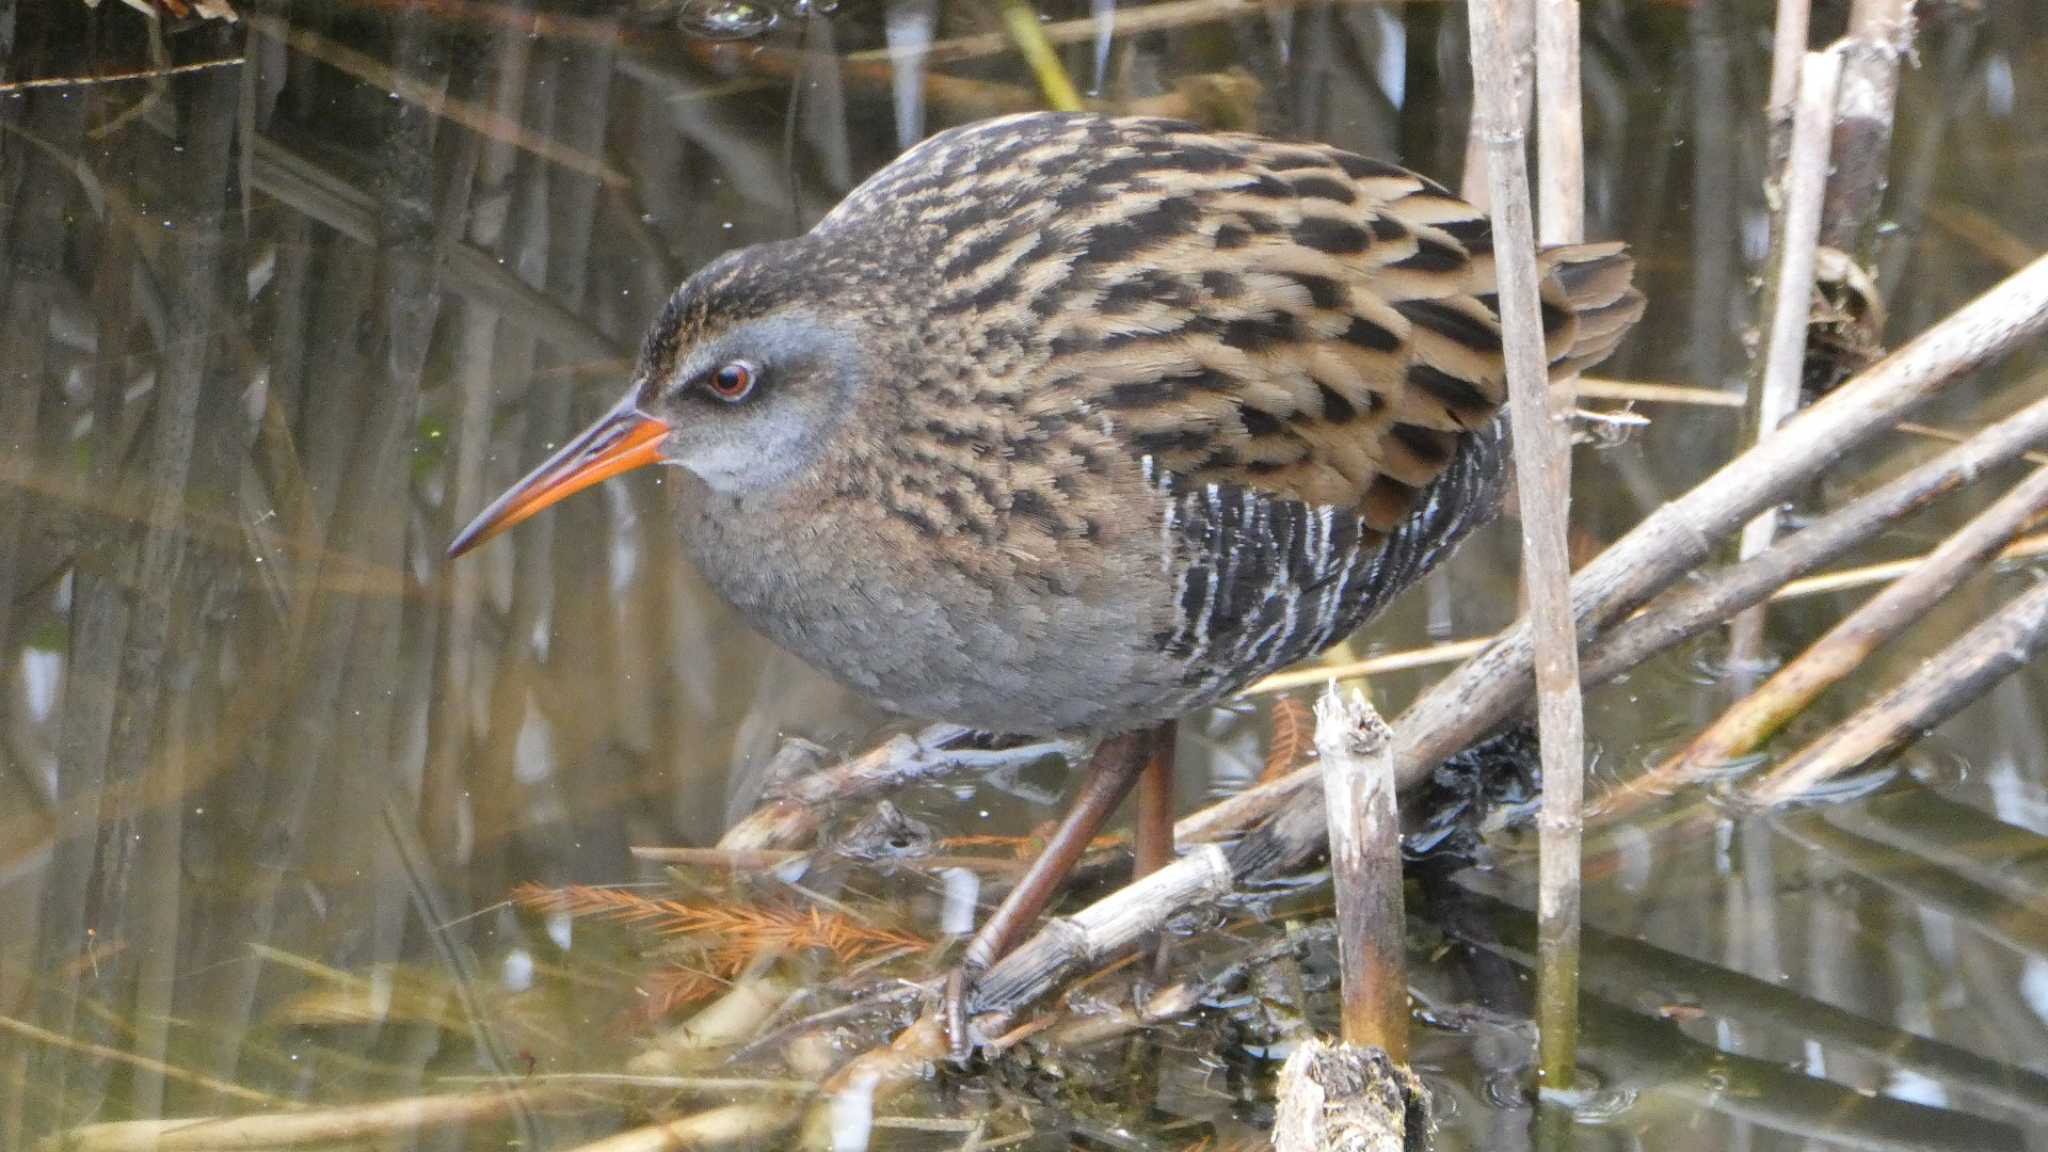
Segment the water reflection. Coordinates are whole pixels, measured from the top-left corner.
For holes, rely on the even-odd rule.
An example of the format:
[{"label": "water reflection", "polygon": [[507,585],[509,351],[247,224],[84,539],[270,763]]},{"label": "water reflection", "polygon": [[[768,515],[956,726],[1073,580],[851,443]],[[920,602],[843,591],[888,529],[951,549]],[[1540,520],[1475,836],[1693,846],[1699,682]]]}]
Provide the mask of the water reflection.
[{"label": "water reflection", "polygon": [[[516,887],[660,880],[633,845],[705,845],[756,799],[784,734],[846,754],[885,731],[886,719],[736,625],[678,556],[669,491],[647,476],[562,507],[462,567],[438,559],[456,524],[604,408],[652,311],[683,276],[723,250],[807,227],[862,176],[932,129],[1045,101],[993,5],[698,2],[618,13],[484,2],[251,4],[239,20],[52,0],[13,13],[0,105],[0,307],[0,1018],[0,1150],[82,1122],[385,1101],[433,1091],[477,1137],[567,1147],[646,1119],[729,1107],[721,1137],[771,1139],[796,1112],[789,1095],[906,1018],[895,1001],[737,1063],[646,1008],[644,954],[630,933],[506,901]],[[1616,1125],[1662,1145],[2007,1146],[2048,1117],[2048,946],[2039,894],[2047,818],[2041,672],[2026,671],[1949,727],[1946,748],[1973,768],[1779,821],[1729,814],[1638,829],[1607,874],[1589,862],[1588,914],[1604,930],[1590,1058],[1609,1075]],[[1727,5],[1587,4],[1591,228],[1636,245],[1654,307],[1620,374],[1716,386],[1737,378],[1762,195],[1756,14]],[[1048,6],[1043,33],[1102,105],[1326,140],[1457,181],[1466,149],[1465,30],[1454,5],[1176,3]],[[1980,18],[1930,18],[1906,86],[1881,272],[1896,336],[1918,330],[2048,239],[2042,152],[2023,127],[2048,122],[2047,48],[2025,0],[1991,0]],[[1020,1044],[1015,1097],[952,1084],[1020,1146],[1065,1147],[1067,1128],[1177,1148],[1255,1138],[1269,1120],[1271,1065],[1292,1019],[1330,1020],[1329,949],[1306,946],[1269,985],[1220,992],[1200,1020],[1074,1054]],[[1436,1013],[1418,1046],[1433,1080],[1460,1086],[1446,1148],[1526,1140],[1522,874],[1511,833],[1499,869],[1432,904],[1416,981],[1432,1004],[1487,1006],[1484,1017]],[[1726,458],[1736,423],[1723,412],[1662,407],[1627,442],[1580,456],[1580,521],[1602,541]],[[1593,733],[1618,764],[1715,714],[1728,690],[1681,654],[1594,702]],[[1373,632],[1380,650],[1428,645],[1431,618],[1479,636],[1512,616],[1512,525],[1468,545],[1455,569]],[[902,803],[948,835],[1027,834],[1062,778],[1048,774],[913,789]],[[957,930],[966,879],[853,869],[839,900],[932,938]],[[1189,725],[1185,796],[1241,782],[1263,762],[1264,716],[1221,712]],[[561,1087],[549,1074],[616,1072],[622,1052],[652,1034],[669,1076],[782,1083],[783,1087]],[[1839,614],[1835,604],[1774,608],[1775,638],[1789,650]],[[1184,942],[1191,972],[1224,967],[1242,942],[1223,928]],[[892,1128],[871,1114],[870,1145],[956,1147],[968,1134]],[[818,1009],[778,983],[748,1027]],[[1407,670],[1375,681],[1383,707],[1397,706],[1432,674]],[[1928,625],[1952,635],[1991,599],[1976,588]],[[1990,379],[1928,418],[1967,424]],[[1913,651],[1876,658],[1864,682],[1894,679]],[[535,1084],[511,1098],[474,1087],[487,1074]],[[1274,917],[1318,914],[1313,894],[1271,904]],[[131,71],[155,78],[18,86]],[[940,1112],[941,1095],[889,1107]]]}]

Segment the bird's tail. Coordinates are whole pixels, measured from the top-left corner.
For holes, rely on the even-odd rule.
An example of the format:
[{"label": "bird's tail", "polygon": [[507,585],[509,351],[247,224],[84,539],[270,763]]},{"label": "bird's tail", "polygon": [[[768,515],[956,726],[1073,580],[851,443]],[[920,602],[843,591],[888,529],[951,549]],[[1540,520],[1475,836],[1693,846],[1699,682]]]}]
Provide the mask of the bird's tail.
[{"label": "bird's tail", "polygon": [[1624,244],[1618,241],[1551,247],[1538,254],[1545,304],[1556,306],[1572,317],[1572,322],[1552,336],[1549,352],[1553,375],[1562,376],[1581,372],[1606,359],[1644,312],[1645,296],[1632,285],[1634,263]]}]

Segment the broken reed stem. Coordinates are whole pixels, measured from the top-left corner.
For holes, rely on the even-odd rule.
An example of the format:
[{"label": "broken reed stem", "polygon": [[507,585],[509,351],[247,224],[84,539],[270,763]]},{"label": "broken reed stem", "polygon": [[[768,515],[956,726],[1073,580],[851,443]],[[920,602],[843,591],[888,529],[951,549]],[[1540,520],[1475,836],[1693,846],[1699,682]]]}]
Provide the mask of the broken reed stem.
[{"label": "broken reed stem", "polygon": [[[1829,166],[1829,152],[1837,86],[1841,69],[1840,56],[1831,51],[1806,54],[1799,73],[1797,105],[1784,184],[1783,210],[1772,235],[1773,260],[1765,294],[1771,308],[1766,347],[1753,405],[1755,440],[1768,439],[1797,408],[1813,297],[1815,254]],[[1745,611],[1735,620],[1731,642],[1731,663],[1744,667],[1761,658],[1764,615],[1760,607]],[[1738,556],[1745,560],[1766,549],[1776,534],[1778,514],[1772,505],[1744,527]]]},{"label": "broken reed stem", "polygon": [[1889,586],[1847,616],[1751,694],[1731,706],[1677,755],[1652,774],[1682,780],[1708,774],[1730,761],[1758,749],[1829,688],[1858,668],[1874,651],[1919,620],[1968,577],[1992,561],[2041,512],[2048,509],[2048,467],[2036,471],[1944,541],[1922,565]]},{"label": "broken reed stem", "polygon": [[1005,955],[984,974],[973,991],[970,1012],[989,1010],[1008,1013],[1034,1002],[1074,971],[1103,964],[1122,950],[1163,929],[1168,919],[1189,909],[1206,905],[1234,891],[1239,874],[1221,848],[1214,845],[1200,845],[1167,866],[1136,880],[1074,914],[1046,921],[1033,936]]},{"label": "broken reed stem", "polygon": [[1744,798],[1757,805],[1775,805],[1804,794],[1817,785],[1897,751],[1940,724],[2048,648],[2048,581],[2040,582],[1923,663],[1906,680],[1829,733],[1808,745],[1745,791]]},{"label": "broken reed stem", "polygon": [[1890,166],[1900,57],[1911,49],[1913,34],[1911,0],[1855,0],[1849,18],[1847,36],[1839,43],[1842,65],[1834,116],[1832,154],[1836,158],[1827,188],[1819,243],[1846,253],[1867,267],[1871,253],[1865,240],[1886,186]]},{"label": "broken reed stem", "polygon": [[1358,690],[1343,696],[1333,679],[1317,703],[1315,737],[1323,786],[1338,923],[1342,989],[1341,1039],[1347,1045],[1382,1049],[1398,1066],[1408,1064],[1407,1026],[1409,1013],[1405,958],[1405,912],[1391,730]]},{"label": "broken reed stem", "polygon": [[1539,735],[1544,776],[1539,897],[1542,955],[1539,995],[1542,1076],[1549,1087],[1571,1087],[1576,1050],[1579,841],[1583,787],[1583,729],[1566,534],[1569,493],[1564,457],[1569,442],[1550,410],[1522,124],[1515,103],[1516,75],[1508,37],[1510,0],[1470,0],[1471,56],[1475,79],[1475,131],[1484,142],[1496,253],[1496,269],[1521,520],[1524,575],[1535,647]]}]

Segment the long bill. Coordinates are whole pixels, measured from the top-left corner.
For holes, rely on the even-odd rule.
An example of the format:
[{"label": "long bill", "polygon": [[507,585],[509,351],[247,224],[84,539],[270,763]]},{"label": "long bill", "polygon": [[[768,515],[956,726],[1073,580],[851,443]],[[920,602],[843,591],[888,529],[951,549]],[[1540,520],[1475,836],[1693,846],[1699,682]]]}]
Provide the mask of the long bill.
[{"label": "long bill", "polygon": [[447,551],[450,559],[460,556],[564,498],[617,474],[659,461],[661,441],[671,429],[668,424],[638,412],[630,395],[489,505],[454,540]]}]

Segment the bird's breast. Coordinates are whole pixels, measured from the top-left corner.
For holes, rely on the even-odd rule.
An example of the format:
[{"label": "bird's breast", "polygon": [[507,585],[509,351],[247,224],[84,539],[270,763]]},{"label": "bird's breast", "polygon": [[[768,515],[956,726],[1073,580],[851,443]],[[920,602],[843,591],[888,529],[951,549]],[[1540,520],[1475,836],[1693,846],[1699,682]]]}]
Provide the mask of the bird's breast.
[{"label": "bird's breast", "polygon": [[1176,662],[1164,656],[1160,644],[1172,625],[1172,571],[1163,505],[1142,491],[1087,538],[1049,539],[1041,531],[949,533],[892,512],[887,501],[870,492],[801,491],[738,497],[687,484],[679,526],[686,549],[707,581],[756,628],[785,648],[883,706],[912,716],[1013,733],[1103,732],[1149,721],[1183,679]]}]

